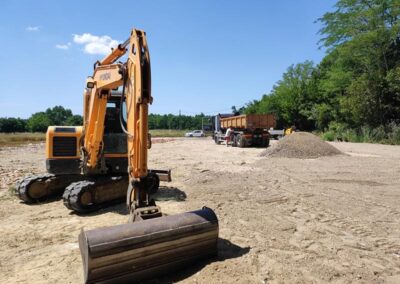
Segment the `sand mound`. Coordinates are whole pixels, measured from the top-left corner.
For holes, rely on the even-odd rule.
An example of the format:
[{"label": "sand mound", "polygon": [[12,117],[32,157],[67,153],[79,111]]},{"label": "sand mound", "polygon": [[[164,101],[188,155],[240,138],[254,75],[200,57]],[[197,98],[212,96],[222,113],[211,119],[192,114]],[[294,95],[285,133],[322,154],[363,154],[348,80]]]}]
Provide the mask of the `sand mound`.
[{"label": "sand mound", "polygon": [[310,133],[304,132],[297,132],[285,137],[276,144],[272,146],[265,151],[261,153],[261,156],[294,158],[305,159],[316,158],[324,156],[328,156],[344,154],[336,148],[320,139],[320,138]]}]

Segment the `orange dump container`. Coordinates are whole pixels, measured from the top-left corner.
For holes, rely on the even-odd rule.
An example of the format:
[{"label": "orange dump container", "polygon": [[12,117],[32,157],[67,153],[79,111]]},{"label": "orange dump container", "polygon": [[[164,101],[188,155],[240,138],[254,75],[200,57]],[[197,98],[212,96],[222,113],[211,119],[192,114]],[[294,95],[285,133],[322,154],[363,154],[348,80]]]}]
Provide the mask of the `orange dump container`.
[{"label": "orange dump container", "polygon": [[227,129],[225,128],[244,129],[256,129],[258,128],[263,129],[276,128],[276,120],[274,114],[251,114],[249,115],[242,115],[224,118],[221,119],[221,127]]}]

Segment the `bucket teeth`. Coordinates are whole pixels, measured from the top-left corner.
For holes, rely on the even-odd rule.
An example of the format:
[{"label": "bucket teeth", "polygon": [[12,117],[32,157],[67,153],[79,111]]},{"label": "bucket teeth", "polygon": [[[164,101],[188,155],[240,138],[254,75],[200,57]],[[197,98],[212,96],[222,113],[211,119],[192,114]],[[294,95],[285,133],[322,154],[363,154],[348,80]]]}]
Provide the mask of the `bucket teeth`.
[{"label": "bucket teeth", "polygon": [[217,255],[218,229],[218,220],[215,214],[211,209],[205,207],[200,210],[146,220],[139,222],[125,224],[85,231],[82,230],[79,236],[79,244],[83,262],[85,283],[124,283],[128,281],[141,281],[162,274],[200,259]]}]

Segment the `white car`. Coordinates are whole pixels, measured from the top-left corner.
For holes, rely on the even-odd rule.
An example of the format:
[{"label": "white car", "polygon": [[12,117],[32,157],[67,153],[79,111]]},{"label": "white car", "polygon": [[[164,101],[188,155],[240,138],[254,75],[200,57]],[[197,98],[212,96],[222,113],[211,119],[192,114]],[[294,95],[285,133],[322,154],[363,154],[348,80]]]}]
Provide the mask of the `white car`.
[{"label": "white car", "polygon": [[185,137],[204,137],[205,135],[203,131],[201,130],[196,130],[189,132],[185,134]]}]

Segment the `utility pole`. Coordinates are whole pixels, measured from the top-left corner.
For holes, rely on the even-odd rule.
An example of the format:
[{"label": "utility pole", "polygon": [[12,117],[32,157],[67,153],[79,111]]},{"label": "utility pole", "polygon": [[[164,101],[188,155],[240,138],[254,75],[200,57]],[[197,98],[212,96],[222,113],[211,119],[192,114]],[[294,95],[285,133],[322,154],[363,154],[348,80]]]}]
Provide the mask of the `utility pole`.
[{"label": "utility pole", "polygon": [[181,110],[179,110],[179,120],[178,124],[179,126],[179,130],[181,130]]}]

